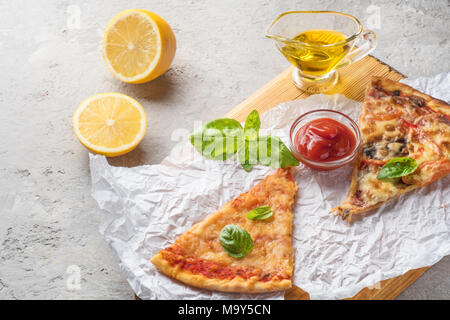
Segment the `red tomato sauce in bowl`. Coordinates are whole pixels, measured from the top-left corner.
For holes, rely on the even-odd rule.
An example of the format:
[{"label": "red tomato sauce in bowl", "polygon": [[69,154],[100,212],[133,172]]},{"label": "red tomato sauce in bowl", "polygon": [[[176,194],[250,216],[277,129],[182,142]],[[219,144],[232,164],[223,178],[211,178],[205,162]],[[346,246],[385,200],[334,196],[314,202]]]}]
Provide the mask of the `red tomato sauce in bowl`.
[{"label": "red tomato sauce in bowl", "polygon": [[296,119],[291,128],[291,150],[296,158],[303,163],[317,170],[330,170],[338,168],[352,161],[356,155],[360,145],[360,133],[357,124],[350,118],[344,114],[333,110],[319,109],[304,114]]},{"label": "red tomato sauce in bowl", "polygon": [[339,160],[349,155],[354,150],[356,143],[356,139],[354,133],[345,125],[331,118],[320,118],[311,121],[300,128],[295,137],[294,143],[298,152],[305,157],[314,161],[334,161]]}]

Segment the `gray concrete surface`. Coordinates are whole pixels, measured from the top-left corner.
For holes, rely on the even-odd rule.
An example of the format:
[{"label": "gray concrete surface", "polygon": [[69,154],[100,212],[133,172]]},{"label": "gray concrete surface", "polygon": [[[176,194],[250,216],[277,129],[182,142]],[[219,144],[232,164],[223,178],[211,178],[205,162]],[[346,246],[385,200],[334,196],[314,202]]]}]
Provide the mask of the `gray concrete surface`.
[{"label": "gray concrete surface", "polygon": [[[87,97],[98,92],[119,91],[136,98],[143,104],[149,114],[149,130],[141,145],[130,154],[110,160],[112,164],[129,166],[158,163],[176,142],[171,137],[171,131],[180,127],[191,130],[194,120],[208,120],[224,114],[287,67],[287,63],[263,34],[265,28],[279,13],[289,10],[315,9],[343,11],[357,16],[366,24],[371,22],[371,15],[379,9],[380,25],[375,30],[379,38],[379,46],[373,54],[410,77],[427,76],[450,70],[450,8],[447,0],[415,1],[322,1],[304,0],[300,1],[156,0],[151,1],[115,0],[90,1],[46,0],[16,0],[0,2],[0,142],[0,299],[133,299],[133,294],[118,268],[117,259],[98,233],[99,211],[90,194],[90,182],[87,151],[79,144],[72,133],[71,116],[78,104]],[[101,58],[100,43],[102,32],[107,23],[116,13],[132,7],[149,9],[159,14],[171,24],[178,39],[178,51],[172,67],[166,74],[148,84],[128,85],[115,80],[107,71]],[[450,258],[446,257],[398,297],[402,299],[450,299]],[[70,286],[72,272],[80,269],[81,285],[78,289]]]}]

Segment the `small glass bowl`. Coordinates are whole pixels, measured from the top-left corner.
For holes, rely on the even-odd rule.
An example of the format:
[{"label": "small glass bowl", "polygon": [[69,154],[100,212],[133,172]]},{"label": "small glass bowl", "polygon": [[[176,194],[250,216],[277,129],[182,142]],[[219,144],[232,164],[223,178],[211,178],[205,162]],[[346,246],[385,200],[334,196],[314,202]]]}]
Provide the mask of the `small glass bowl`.
[{"label": "small glass bowl", "polygon": [[[353,161],[359,150],[361,143],[361,134],[358,125],[348,116],[340,112],[328,109],[318,109],[303,114],[295,120],[290,129],[290,149],[294,156],[301,162],[314,169],[324,171],[333,170],[341,167]],[[309,122],[319,118],[330,118],[340,122],[349,128],[355,134],[355,148],[349,155],[341,159],[333,161],[323,161],[321,162],[308,159],[300,154],[295,146],[295,137],[300,129]]]}]

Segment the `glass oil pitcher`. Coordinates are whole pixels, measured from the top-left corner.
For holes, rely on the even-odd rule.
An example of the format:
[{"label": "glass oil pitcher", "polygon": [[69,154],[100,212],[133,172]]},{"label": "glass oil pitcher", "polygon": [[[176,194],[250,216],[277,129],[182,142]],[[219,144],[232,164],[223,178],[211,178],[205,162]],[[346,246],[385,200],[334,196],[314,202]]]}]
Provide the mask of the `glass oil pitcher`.
[{"label": "glass oil pitcher", "polygon": [[292,76],[295,85],[300,89],[309,93],[317,93],[329,91],[338,81],[338,68],[359,60],[367,55],[375,49],[377,42],[375,32],[368,30],[363,30],[362,26],[358,19],[350,15],[331,11],[290,11],[282,14],[275,19],[268,28],[265,35],[274,41],[277,47],[287,60],[295,66]]}]

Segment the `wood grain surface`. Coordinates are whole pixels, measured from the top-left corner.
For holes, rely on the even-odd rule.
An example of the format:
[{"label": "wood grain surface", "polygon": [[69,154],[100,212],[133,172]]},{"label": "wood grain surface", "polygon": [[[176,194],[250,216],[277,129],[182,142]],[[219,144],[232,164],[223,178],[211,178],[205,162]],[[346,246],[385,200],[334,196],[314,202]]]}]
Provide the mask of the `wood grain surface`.
[{"label": "wood grain surface", "polygon": [[[254,93],[228,113],[227,112],[226,117],[234,118],[240,121],[244,121],[249,112],[255,109],[262,113],[274,107],[283,102],[298,99],[304,99],[310,95],[296,88],[291,79],[291,74],[294,67],[290,67]],[[330,91],[326,94],[343,94],[349,98],[355,100],[360,101],[364,101],[365,89],[372,75],[379,76],[398,81],[406,76],[372,56],[368,56],[358,62],[347,66],[339,70],[340,77],[337,85]],[[350,299],[362,299],[366,300],[379,299],[393,299],[397,296],[425,272],[429,267],[411,270],[401,276],[383,281],[372,288],[366,288],[362,290]],[[302,300],[309,299],[309,294],[296,286],[286,292],[285,299],[294,300]]]}]

